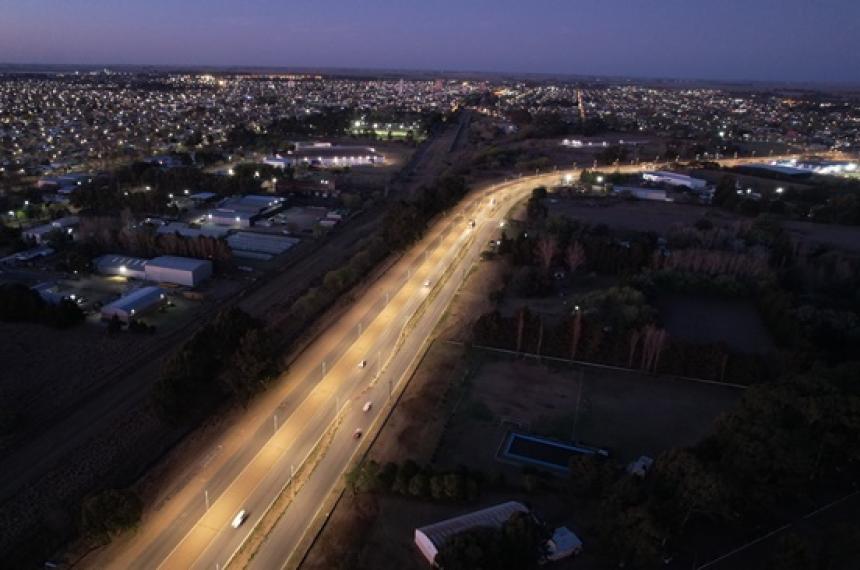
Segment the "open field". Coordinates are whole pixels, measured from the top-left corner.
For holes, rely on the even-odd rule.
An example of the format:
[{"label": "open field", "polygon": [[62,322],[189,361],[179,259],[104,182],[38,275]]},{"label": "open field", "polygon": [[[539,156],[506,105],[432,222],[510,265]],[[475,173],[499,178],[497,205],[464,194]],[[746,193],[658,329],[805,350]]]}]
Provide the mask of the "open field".
[{"label": "open field", "polygon": [[802,242],[811,247],[816,247],[820,246],[842,250],[855,254],[860,254],[860,227],[797,221],[785,221],[782,226],[789,231],[795,240]]},{"label": "open field", "polygon": [[576,441],[611,450],[611,458],[623,463],[644,455],[654,456],[671,447],[692,445],[709,432],[716,417],[731,406],[741,393],[738,389],[655,377],[633,372],[600,369],[543,366],[530,361],[485,354],[479,371],[470,378],[463,397],[440,442],[439,461],[448,466],[464,465],[488,471],[498,468],[496,452],[506,432],[513,424],[536,434],[569,441]]},{"label": "open field", "polygon": [[736,216],[730,213],[702,206],[659,202],[631,201],[599,198],[593,199],[563,199],[552,195],[546,204],[550,215],[562,215],[594,225],[604,224],[614,229],[624,231],[665,233],[674,226],[682,225],[687,226],[693,224],[707,215],[711,220],[728,222],[738,220]]}]

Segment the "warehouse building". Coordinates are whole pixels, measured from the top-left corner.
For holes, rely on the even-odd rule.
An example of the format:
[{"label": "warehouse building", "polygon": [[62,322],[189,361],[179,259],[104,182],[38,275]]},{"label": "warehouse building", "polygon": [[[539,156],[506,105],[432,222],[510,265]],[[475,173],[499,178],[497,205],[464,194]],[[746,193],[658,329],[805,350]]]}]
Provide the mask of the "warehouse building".
[{"label": "warehouse building", "polygon": [[145,271],[146,259],[117,254],[107,254],[94,259],[93,264],[97,272],[106,275],[114,275],[138,279],[145,279],[146,275]]},{"label": "warehouse building", "polygon": [[101,312],[101,319],[108,321],[116,318],[123,322],[128,322],[149,312],[153,311],[166,304],[167,300],[163,290],[156,286],[148,286],[137,289],[102,307]]},{"label": "warehouse building", "polygon": [[643,180],[656,183],[664,184],[670,186],[682,187],[687,187],[694,190],[705,189],[708,185],[708,181],[677,173],[664,171],[642,172]]},{"label": "warehouse building", "polygon": [[661,188],[648,188],[625,186],[616,185],[612,187],[612,192],[617,195],[624,196],[629,196],[640,200],[659,201],[665,202],[668,201],[673,201],[668,196],[666,190]]},{"label": "warehouse building", "polygon": [[54,220],[48,224],[32,227],[22,231],[22,236],[26,239],[33,240],[36,244],[41,244],[44,239],[53,232],[62,231],[73,237],[74,233],[74,229],[79,225],[79,218],[76,216],[67,216]]},{"label": "warehouse building", "polygon": [[217,208],[210,211],[207,215],[207,220],[213,224],[243,228],[248,228],[259,218],[273,214],[282,208],[284,200],[276,197],[256,195],[248,195],[238,198],[230,198],[221,202]]},{"label": "warehouse building", "polygon": [[159,256],[145,263],[145,278],[150,281],[195,287],[212,276],[212,261],[174,256]]},{"label": "warehouse building", "polygon": [[213,268],[211,261],[175,256],[162,256],[150,260],[116,254],[108,254],[95,259],[93,263],[97,272],[107,275],[115,275],[129,278],[194,287],[211,277]]},{"label": "warehouse building", "polygon": [[501,504],[416,529],[414,535],[414,542],[428,562],[433,565],[439,550],[452,536],[477,527],[485,527],[500,528],[516,512],[528,513],[529,509],[521,503],[514,501],[510,501]]}]

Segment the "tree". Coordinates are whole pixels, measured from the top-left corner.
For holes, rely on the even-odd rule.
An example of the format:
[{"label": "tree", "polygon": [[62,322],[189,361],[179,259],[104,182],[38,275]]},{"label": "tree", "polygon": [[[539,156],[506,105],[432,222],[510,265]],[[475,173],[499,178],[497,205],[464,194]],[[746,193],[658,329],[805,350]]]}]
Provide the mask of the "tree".
[{"label": "tree", "polygon": [[430,483],[428,475],[422,472],[418,472],[409,480],[408,490],[409,494],[415,497],[424,497],[428,496],[430,489]]},{"label": "tree", "polygon": [[552,263],[557,251],[557,242],[555,238],[548,236],[538,239],[536,248],[539,261],[541,266],[545,273],[549,273],[552,266]]},{"label": "tree", "polygon": [[537,568],[548,534],[543,526],[538,523],[534,516],[526,512],[515,512],[499,528],[489,527],[478,527],[456,534],[448,539],[439,549],[434,563],[445,570],[528,570]]},{"label": "tree", "polygon": [[123,490],[109,489],[84,498],[81,505],[81,527],[85,535],[100,542],[107,542],[115,535],[127,529],[134,527],[139,521],[142,514],[142,503],[137,495],[131,490]]},{"label": "tree", "polygon": [[240,338],[239,345],[231,358],[224,379],[228,388],[242,403],[246,403],[255,394],[261,391],[268,384],[274,371],[274,360],[273,355],[277,353],[276,347],[271,335],[266,329],[256,328],[248,331]]},{"label": "tree", "polygon": [[585,263],[586,259],[585,250],[582,245],[582,244],[577,241],[568,246],[565,252],[565,257],[570,273],[574,273],[577,269]]}]

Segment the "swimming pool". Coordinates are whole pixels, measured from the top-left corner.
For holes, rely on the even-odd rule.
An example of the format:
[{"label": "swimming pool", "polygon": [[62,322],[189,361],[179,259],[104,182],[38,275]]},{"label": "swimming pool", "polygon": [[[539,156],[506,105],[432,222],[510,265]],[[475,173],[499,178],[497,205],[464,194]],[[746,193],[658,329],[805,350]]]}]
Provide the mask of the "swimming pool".
[{"label": "swimming pool", "polygon": [[508,432],[500,450],[500,456],[506,459],[535,465],[546,468],[567,472],[570,459],[576,455],[597,455],[605,457],[609,455],[606,450],[583,445],[569,444],[545,438],[513,432]]}]

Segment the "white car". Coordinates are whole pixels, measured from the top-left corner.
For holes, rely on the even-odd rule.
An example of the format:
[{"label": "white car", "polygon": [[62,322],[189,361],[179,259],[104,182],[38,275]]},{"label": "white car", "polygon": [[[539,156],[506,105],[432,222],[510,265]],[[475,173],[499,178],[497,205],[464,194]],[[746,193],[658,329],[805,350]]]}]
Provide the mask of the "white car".
[{"label": "white car", "polygon": [[365,360],[361,360],[358,365],[359,368],[365,368],[367,365],[367,361]]},{"label": "white car", "polygon": [[231,525],[234,529],[240,527],[247,518],[247,514],[246,510],[242,509],[237,514],[232,521]]},{"label": "white car", "polygon": [[363,412],[368,412],[372,407],[372,401],[367,401],[364,405],[362,409],[363,409]]},{"label": "white car", "polygon": [[424,287],[430,287],[431,283],[432,282],[428,279],[424,281]]}]

